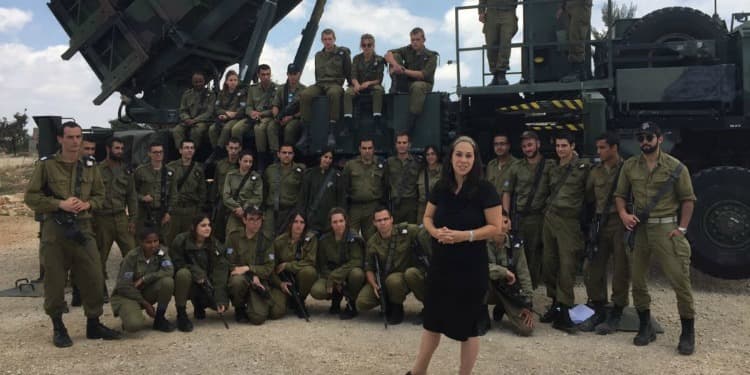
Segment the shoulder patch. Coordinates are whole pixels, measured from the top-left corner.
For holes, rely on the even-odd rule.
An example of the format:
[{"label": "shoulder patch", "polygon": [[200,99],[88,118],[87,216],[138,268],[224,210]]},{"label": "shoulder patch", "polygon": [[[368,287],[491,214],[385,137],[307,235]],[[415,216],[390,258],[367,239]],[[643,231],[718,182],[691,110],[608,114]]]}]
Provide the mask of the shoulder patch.
[{"label": "shoulder patch", "polygon": [[254,181],[257,180],[257,176],[255,175],[253,175],[249,178]]},{"label": "shoulder patch", "polygon": [[169,259],[165,259],[161,261],[161,267],[171,267],[173,266],[171,261]]},{"label": "shoulder patch", "polygon": [[165,254],[163,249],[160,249],[157,254],[159,256],[164,256]]},{"label": "shoulder patch", "polygon": [[300,167],[296,167],[295,170],[296,172],[300,173],[302,172],[302,168]]},{"label": "shoulder patch", "polygon": [[275,260],[275,256],[273,252],[269,252],[268,256],[270,261],[271,259],[272,261]]},{"label": "shoulder patch", "polygon": [[586,164],[585,163],[581,163],[578,167],[580,169],[582,169],[586,167]]},{"label": "shoulder patch", "polygon": [[401,229],[400,233],[403,234],[408,234],[408,229],[405,227]]},{"label": "shoulder patch", "polygon": [[220,100],[217,99],[215,102],[215,106],[221,105],[220,104]]},{"label": "shoulder patch", "polygon": [[503,184],[504,187],[509,187],[510,183],[510,181],[506,179],[504,183]]},{"label": "shoulder patch", "polygon": [[43,156],[38,160],[43,161],[48,160],[49,158],[49,156]]},{"label": "shoulder patch", "polygon": [[172,177],[174,173],[172,170],[168,170],[167,172],[167,176]]},{"label": "shoulder patch", "polygon": [[226,249],[226,254],[229,255],[233,254],[233,248],[230,247]]},{"label": "shoulder patch", "polygon": [[132,281],[134,273],[132,272],[124,272],[122,278],[122,280],[127,281]]},{"label": "shoulder patch", "polygon": [[96,161],[93,156],[86,156],[83,161],[86,167],[92,167],[95,165]]},{"label": "shoulder patch", "polygon": [[201,172],[200,168],[199,170],[196,170],[193,172],[195,177],[201,177],[202,172]]},{"label": "shoulder patch", "polygon": [[377,167],[380,169],[382,169],[384,166],[382,162],[380,163],[378,163]]}]

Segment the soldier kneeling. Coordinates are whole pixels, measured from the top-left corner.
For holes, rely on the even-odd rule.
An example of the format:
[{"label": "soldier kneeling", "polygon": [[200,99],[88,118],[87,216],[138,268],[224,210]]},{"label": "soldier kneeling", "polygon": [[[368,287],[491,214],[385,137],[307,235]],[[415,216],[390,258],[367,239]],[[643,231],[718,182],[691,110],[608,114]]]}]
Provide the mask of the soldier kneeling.
[{"label": "soldier kneeling", "polygon": [[[139,247],[129,252],[122,261],[116,286],[111,299],[113,314],[121,318],[124,331],[134,332],[143,328],[146,321],[140,309],[145,310],[148,315],[154,319],[152,329],[164,332],[172,332],[175,328],[173,324],[166,319],[165,314],[173,293],[174,287],[173,275],[174,271],[172,262],[165,250],[160,248],[159,236],[155,228],[145,227],[139,235]],[[152,306],[157,303],[156,309]]]}]

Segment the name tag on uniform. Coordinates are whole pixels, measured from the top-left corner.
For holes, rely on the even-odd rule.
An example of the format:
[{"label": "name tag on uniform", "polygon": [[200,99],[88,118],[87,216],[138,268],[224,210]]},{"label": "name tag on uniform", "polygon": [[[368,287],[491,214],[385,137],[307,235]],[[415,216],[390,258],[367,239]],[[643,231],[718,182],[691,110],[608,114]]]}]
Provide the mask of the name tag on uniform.
[{"label": "name tag on uniform", "polygon": [[170,260],[166,259],[164,260],[162,260],[161,265],[163,267],[172,267],[172,262]]}]

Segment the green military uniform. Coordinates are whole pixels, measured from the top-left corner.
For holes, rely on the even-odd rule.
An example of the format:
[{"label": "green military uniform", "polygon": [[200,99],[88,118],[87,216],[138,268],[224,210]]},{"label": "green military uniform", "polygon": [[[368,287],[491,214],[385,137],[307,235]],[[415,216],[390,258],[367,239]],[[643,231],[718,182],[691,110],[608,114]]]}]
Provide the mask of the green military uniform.
[{"label": "green military uniform", "polygon": [[[165,250],[161,249],[150,258],[146,259],[141,248],[136,248],[124,257],[121,264],[116,286],[113,291],[111,303],[114,316],[119,316],[124,330],[130,332],[134,332],[142,329],[146,321],[141,311],[144,303],[152,304],[157,303],[161,307],[166,308],[171,300],[174,290],[174,268],[170,258]],[[135,288],[134,282],[140,278],[144,279],[141,288]]]},{"label": "green military uniform", "polygon": [[105,196],[102,207],[94,211],[94,215],[96,222],[95,229],[97,244],[99,250],[105,281],[107,278],[106,263],[113,243],[116,242],[123,257],[136,246],[133,235],[129,230],[129,224],[134,224],[137,216],[138,206],[133,173],[132,169],[119,165],[113,165],[107,161],[97,165],[105,187]]},{"label": "green military uniform", "polygon": [[[377,81],[378,83],[360,91],[360,94],[369,92],[372,96],[372,113],[382,113],[383,102],[383,98],[385,91],[382,85],[384,74],[385,61],[382,56],[375,54],[369,59],[366,59],[364,53],[360,53],[353,58],[351,76],[352,80],[356,80],[361,84],[368,81]],[[344,114],[352,115],[353,111],[353,99],[355,95],[353,86],[349,86],[345,91],[344,102]]]},{"label": "green military uniform", "polygon": [[[413,224],[401,223],[393,226],[391,237],[387,239],[382,238],[379,232],[373,235],[367,242],[365,262],[365,271],[375,273],[374,254],[378,254],[380,261],[380,268],[384,275],[385,283],[384,287],[390,304],[402,305],[407,295],[411,290],[404,275],[408,269],[416,266],[415,258],[411,247],[417,240],[419,228]],[[379,301],[375,294],[371,285],[367,282],[360,292],[356,301],[357,311],[367,311],[379,305]]]},{"label": "green military uniform", "polygon": [[494,73],[508,70],[512,39],[518,30],[518,20],[516,16],[516,12],[517,0],[479,0],[479,14],[485,14],[485,21],[483,27],[483,31],[485,38],[490,72]]},{"label": "green military uniform", "polygon": [[[175,306],[183,309],[190,298],[195,310],[200,310],[209,307],[209,297],[213,297],[218,305],[228,306],[229,299],[227,291],[229,268],[230,267],[226,249],[219,241],[210,237],[200,247],[196,244],[190,231],[178,234],[169,250],[174,264],[175,271],[174,284]],[[207,296],[202,290],[198,282],[204,280],[209,280],[215,289],[214,296]]]},{"label": "green military uniform", "polygon": [[423,227],[419,227],[417,235],[417,247],[414,248],[414,262],[412,266],[406,269],[404,273],[404,277],[407,286],[413,293],[417,300],[424,303],[426,277],[429,266],[429,261],[432,255],[431,240],[431,236],[427,230]]},{"label": "green military uniform", "polygon": [[[41,237],[41,245],[44,258],[45,277],[44,282],[44,310],[52,318],[60,316],[66,308],[64,292],[68,270],[71,270],[74,285],[78,285],[83,301],[84,313],[89,318],[96,318],[102,315],[103,296],[102,292],[103,278],[99,253],[91,223],[92,215],[90,211],[101,209],[105,194],[104,185],[99,171],[90,160],[73,163],[64,162],[59,153],[50,158],[44,158],[35,165],[24,199],[31,210],[44,216]],[[61,201],[75,195],[92,206],[90,210],[80,212],[72,217],[79,229],[85,243],[81,243],[76,239],[66,237],[67,227],[56,222],[55,215],[63,212],[58,208]],[[79,173],[80,171],[80,190],[76,188]]]},{"label": "green military uniform", "polygon": [[273,237],[282,230],[282,226],[286,223],[287,217],[297,203],[305,169],[304,164],[298,163],[292,163],[289,167],[284,167],[279,161],[266,168],[263,175],[263,198],[265,211],[264,216],[263,230],[268,237]]},{"label": "green military uniform", "polygon": [[188,138],[195,141],[196,148],[200,147],[204,136],[208,130],[210,122],[214,119],[214,104],[216,99],[214,93],[210,90],[205,88],[200,91],[190,88],[184,92],[181,98],[179,110],[179,115],[181,122],[190,119],[196,121],[191,127],[182,122],[176,125],[173,129],[173,136],[176,148],[180,149],[180,144],[184,139]]},{"label": "green military uniform", "polygon": [[[492,241],[487,241],[487,246],[489,262],[489,274],[490,284],[488,290],[488,304],[491,305],[501,304],[503,310],[508,317],[514,332],[521,336],[528,336],[532,334],[533,329],[524,325],[520,316],[523,309],[515,304],[507,297],[499,292],[495,286],[495,283],[502,283],[507,284],[506,278],[508,274],[509,270],[508,252],[511,248],[510,238],[506,235],[505,240],[502,244],[498,244]],[[533,288],[530,274],[524,251],[522,245],[512,250],[513,260],[515,268],[514,274],[523,294],[529,298],[533,298]]]},{"label": "green military uniform", "polygon": [[574,156],[570,162],[564,165],[556,165],[548,171],[548,184],[550,192],[544,217],[543,238],[544,250],[542,271],[548,297],[568,307],[572,307],[575,301],[574,294],[574,286],[576,271],[578,264],[584,249],[584,241],[580,226],[580,221],[585,195],[585,187],[590,166],[588,162],[583,161]]},{"label": "green military uniform", "polygon": [[543,168],[538,187],[531,202],[528,212],[525,212],[530,194],[535,180],[538,164],[530,164],[527,159],[523,159],[514,165],[509,171],[507,180],[503,184],[503,192],[511,195],[516,218],[517,223],[513,223],[518,229],[521,236],[525,242],[525,253],[534,289],[542,282],[542,253],[543,247],[542,238],[543,218],[542,214],[549,191],[548,185],[545,181],[549,170],[555,165],[554,161],[542,159]]},{"label": "green military uniform", "polygon": [[340,106],[341,98],[344,92],[342,86],[345,80],[349,80],[351,73],[351,63],[350,50],[345,47],[334,46],[330,53],[324,49],[316,53],[315,58],[315,83],[301,92],[301,115],[303,121],[308,122],[312,119],[312,101],[316,96],[325,94],[328,98],[329,102],[329,121],[338,121],[340,114]]},{"label": "green military uniform", "polygon": [[520,160],[510,155],[509,158],[505,163],[501,163],[496,157],[487,163],[485,177],[495,188],[499,196],[502,197],[504,185],[510,174],[511,167]]},{"label": "green military uniform", "polygon": [[437,181],[441,178],[442,170],[442,165],[439,163],[435,169],[429,169],[426,165],[421,170],[417,179],[418,199],[418,203],[417,224],[421,225],[426,208],[426,204],[430,194]]},{"label": "green military uniform", "polygon": [[[631,254],[631,274],[633,302],[638,311],[649,310],[651,299],[648,292],[647,279],[651,256],[655,256],[676,294],[679,316],[684,319],[694,319],[695,311],[689,274],[691,250],[690,245],[684,236],[668,237],[669,233],[678,227],[678,211],[683,201],[696,200],[688,168],[683,168],[673,188],[664,195],[650,212],[649,221],[638,224],[635,236],[635,244]],[[631,157],[624,163],[614,196],[626,199],[630,191],[633,195],[635,213],[641,212],[648,205],[652,198],[681,162],[660,150],[656,167],[650,173],[644,155]]]},{"label": "green military uniform", "polygon": [[238,88],[233,92],[223,88],[219,93],[215,102],[215,114],[218,119],[218,115],[225,115],[229,112],[237,112],[234,118],[223,121],[217,119],[209,128],[209,136],[212,147],[221,147],[227,143],[232,134],[234,127],[239,125],[242,126],[247,120],[244,113],[247,102],[247,96],[245,91]]},{"label": "green military uniform", "polygon": [[[138,201],[138,205],[136,223],[136,232],[140,233],[146,225],[154,228],[159,234],[160,239],[167,247],[171,244],[166,241],[170,232],[171,223],[167,223],[162,225],[161,221],[165,213],[169,211],[169,198],[170,190],[174,182],[174,171],[164,164],[160,170],[154,170],[149,162],[136,168],[134,175],[134,180]],[[154,200],[150,203],[146,203],[143,199],[145,195],[150,195]]]},{"label": "green military uniform", "polygon": [[348,212],[350,228],[355,232],[359,231],[367,241],[374,231],[372,220],[372,215],[375,208],[384,200],[385,182],[385,167],[384,163],[375,159],[369,164],[364,162],[361,157],[350,160],[345,164],[344,171],[344,178],[349,204],[349,212]]},{"label": "green military uniform", "polygon": [[421,167],[421,161],[416,159],[413,155],[409,154],[406,159],[402,160],[396,156],[392,156],[387,159],[386,168],[386,179],[388,186],[391,210],[393,214],[394,222],[398,223],[402,222],[417,223],[417,214],[418,198],[417,181]]},{"label": "green military uniform", "polygon": [[[268,129],[273,120],[272,106],[272,102],[277,90],[277,85],[271,81],[266,89],[259,83],[253,85],[248,88],[247,101],[245,108],[245,114],[249,119],[234,126],[231,132],[232,137],[239,139],[243,139],[243,135],[249,128],[253,128],[257,153],[264,153],[268,151],[270,146],[278,146],[278,139],[270,140],[268,134]],[[257,122],[249,118],[253,110],[261,113],[261,117]],[[278,147],[275,149],[271,148],[271,151],[277,151]]]},{"label": "green military uniform", "polygon": [[[194,218],[200,211],[204,205],[207,194],[207,187],[202,164],[198,162],[192,161],[190,166],[183,166],[181,158],[168,163],[168,168],[174,172],[169,198],[170,230],[170,234],[166,240],[168,245],[170,246],[175,237],[180,233],[189,231],[191,223]],[[182,186],[177,186],[186,174],[189,173],[185,178]]]},{"label": "green military uniform", "polygon": [[584,42],[589,39],[589,35],[591,18],[592,0],[563,0],[563,8],[566,12],[568,16],[568,40],[571,44],[568,47],[568,61],[572,63],[583,63],[585,58],[585,51],[586,47]]},{"label": "green military uniform", "polygon": [[[227,250],[232,267],[248,266],[250,275],[230,275],[229,286],[232,302],[235,307],[248,305],[248,318],[252,324],[260,325],[268,319],[278,319],[284,316],[286,312],[286,297],[282,291],[276,287],[271,287],[270,280],[274,271],[275,261],[275,255],[273,251],[273,241],[260,231],[252,238],[248,238],[243,231],[235,231],[230,236],[230,246]],[[252,276],[257,276],[268,290],[271,298],[265,298],[251,286]]]},{"label": "green military uniform", "polygon": [[217,162],[214,173],[214,180],[211,189],[211,194],[210,199],[213,205],[215,212],[212,219],[212,225],[213,233],[215,238],[227,238],[228,234],[227,229],[227,222],[230,214],[223,203],[223,191],[226,178],[229,173],[239,169],[238,161],[230,162],[227,157]]},{"label": "green military uniform", "polygon": [[365,281],[365,277],[363,269],[365,241],[353,232],[348,232],[342,240],[337,241],[333,232],[328,232],[321,237],[318,244],[317,265],[319,272],[319,279],[312,285],[311,294],[313,298],[321,300],[331,299],[331,295],[326,291],[336,286],[345,286],[345,292],[349,297],[354,302]]},{"label": "green military uniform", "polygon": [[231,172],[227,175],[223,189],[223,204],[229,216],[227,222],[226,234],[227,242],[231,233],[238,231],[243,231],[244,225],[240,217],[238,217],[232,212],[237,208],[244,208],[251,205],[260,207],[263,201],[263,181],[260,175],[255,171],[249,171],[250,176],[246,178],[239,170]]},{"label": "green military uniform", "polygon": [[[584,269],[586,290],[589,300],[607,303],[607,267],[611,255],[613,259],[614,271],[612,278],[612,300],[616,306],[623,307],[628,306],[628,294],[630,281],[629,266],[624,241],[624,227],[618,215],[614,199],[608,196],[613,190],[613,186],[622,162],[621,160],[616,167],[610,168],[602,163],[595,165],[591,170],[586,186],[586,194],[588,200],[595,202],[596,206],[596,213],[600,218],[600,222],[606,219],[606,224],[599,229],[598,251],[591,260],[587,260]],[[608,199],[612,200],[607,212],[603,212]]]},{"label": "green military uniform", "polygon": [[[316,235],[312,232],[308,232],[296,243],[292,242],[289,233],[285,233],[276,238],[273,244],[273,251],[275,255],[276,265],[287,263],[283,271],[290,272],[296,278],[301,300],[304,301],[318,277],[316,267],[316,262],[318,243]],[[272,278],[272,285],[276,287],[281,287],[281,281],[278,275],[274,274]]]},{"label": "green military uniform", "polygon": [[[302,129],[299,112],[294,114],[291,120],[282,126],[280,122],[281,118],[273,120],[268,129],[269,147],[273,150],[279,150],[278,140],[281,126],[283,129],[283,135],[282,139],[284,144],[295,144],[300,137]],[[280,114],[290,105],[294,102],[300,100],[300,93],[307,87],[299,82],[294,89],[289,88],[289,84],[288,83],[278,88],[272,102],[272,106],[278,108]]]},{"label": "green military uniform", "polygon": [[424,79],[418,81],[409,79],[409,96],[410,100],[409,109],[411,114],[418,115],[422,113],[425,99],[427,94],[431,92],[434,84],[434,75],[437,64],[437,53],[426,48],[419,52],[415,50],[409,45],[396,49],[390,51],[397,62],[400,62],[406,69],[420,71],[423,73]]},{"label": "green military uniform", "polygon": [[337,169],[331,166],[328,170],[324,170],[319,166],[307,170],[304,176],[296,208],[305,213],[308,228],[319,233],[330,231],[330,224],[328,215],[330,210],[334,207],[345,207],[346,197],[345,183],[343,173]]}]

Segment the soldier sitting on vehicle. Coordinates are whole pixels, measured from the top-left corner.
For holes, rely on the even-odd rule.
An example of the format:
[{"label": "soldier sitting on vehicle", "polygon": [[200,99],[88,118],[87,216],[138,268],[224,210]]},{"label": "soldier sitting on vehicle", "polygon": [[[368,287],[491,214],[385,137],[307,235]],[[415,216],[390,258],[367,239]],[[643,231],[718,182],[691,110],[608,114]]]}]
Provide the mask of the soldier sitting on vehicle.
[{"label": "soldier sitting on vehicle", "polygon": [[204,73],[200,72],[195,72],[192,76],[192,87],[184,92],[181,98],[179,110],[180,123],[175,126],[172,131],[175,145],[178,149],[183,140],[187,138],[193,139],[196,143],[196,148],[200,147],[205,135],[209,128],[209,122],[213,120],[214,112],[215,96],[213,92],[206,87],[206,82]]}]

